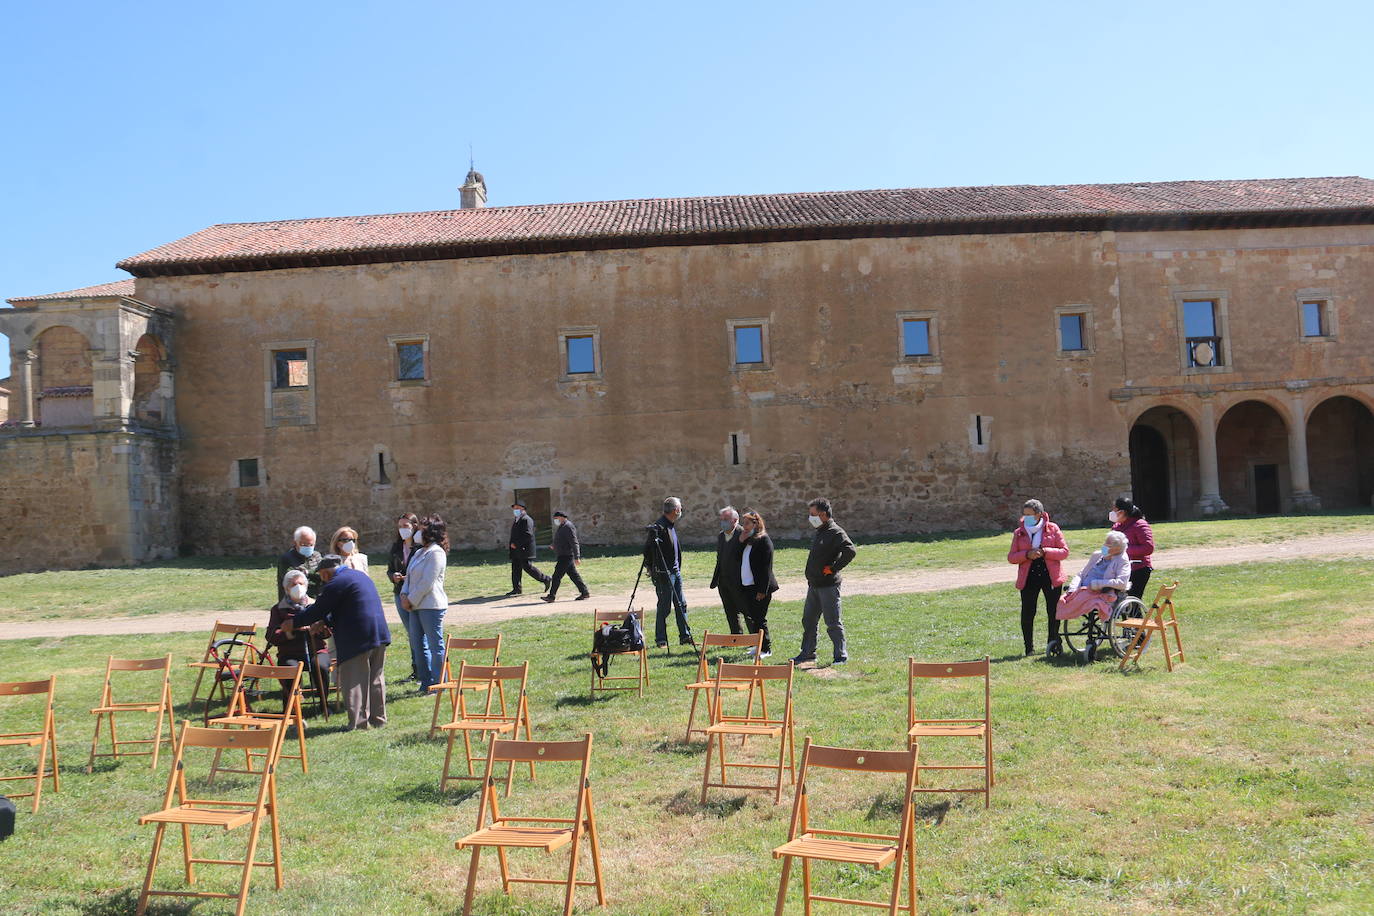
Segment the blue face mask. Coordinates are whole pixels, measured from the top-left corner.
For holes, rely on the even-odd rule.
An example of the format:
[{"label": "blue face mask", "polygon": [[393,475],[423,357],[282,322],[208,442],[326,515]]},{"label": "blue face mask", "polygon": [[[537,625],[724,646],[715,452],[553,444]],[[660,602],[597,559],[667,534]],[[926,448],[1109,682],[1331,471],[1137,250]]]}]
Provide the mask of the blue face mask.
[{"label": "blue face mask", "polygon": [[311,557],[316,549],[312,546],[297,546],[298,553],[307,558]]},{"label": "blue face mask", "polygon": [[1023,516],[1023,524],[1026,530],[1030,531],[1037,527],[1040,521],[1033,515]]}]

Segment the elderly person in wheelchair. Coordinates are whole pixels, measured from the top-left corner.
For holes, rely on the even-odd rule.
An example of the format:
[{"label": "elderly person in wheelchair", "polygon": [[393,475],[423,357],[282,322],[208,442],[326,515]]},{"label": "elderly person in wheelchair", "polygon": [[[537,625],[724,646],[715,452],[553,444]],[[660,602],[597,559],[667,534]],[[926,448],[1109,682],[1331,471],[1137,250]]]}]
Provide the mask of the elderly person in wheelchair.
[{"label": "elderly person in wheelchair", "polygon": [[[1137,599],[1125,598],[1130,582],[1130,561],[1126,554],[1127,539],[1120,531],[1112,531],[1107,534],[1103,548],[1093,553],[1079,574],[1070,581],[1057,607],[1056,619],[1068,621],[1081,618],[1082,626],[1077,630],[1071,630],[1065,623],[1063,637],[1073,652],[1072,636],[1086,638],[1087,647],[1085,654],[1088,660],[1093,660],[1099,643],[1110,642],[1119,653],[1125,649],[1116,645],[1124,636],[1113,627],[1114,618],[1123,616],[1123,599],[1133,602]],[[1049,655],[1057,655],[1061,651],[1058,645],[1050,646]]]}]

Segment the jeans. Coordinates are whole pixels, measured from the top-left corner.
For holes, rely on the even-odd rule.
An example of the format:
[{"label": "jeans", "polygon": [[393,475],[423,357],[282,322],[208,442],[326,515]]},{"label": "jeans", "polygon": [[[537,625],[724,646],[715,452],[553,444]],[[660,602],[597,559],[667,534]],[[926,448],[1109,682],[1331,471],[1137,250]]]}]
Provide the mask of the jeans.
[{"label": "jeans", "polygon": [[417,639],[412,628],[418,621],[413,621],[414,613],[403,608],[401,604],[399,590],[394,595],[397,613],[407,637],[411,660],[411,677],[418,681],[420,668],[419,657],[419,639]]},{"label": "jeans", "polygon": [[670,606],[674,611],[680,641],[690,641],[691,633],[687,619],[687,609],[680,570],[675,570],[665,573],[659,572],[652,576],[658,600],[655,634],[655,641],[659,644],[666,644],[668,640],[666,624]]},{"label": "jeans", "polygon": [[443,681],[442,676],[445,650],[443,631],[443,620],[446,609],[417,609],[411,612],[416,633],[412,641],[420,647],[417,665],[422,690],[426,690],[430,687]]},{"label": "jeans", "polygon": [[566,575],[577,589],[579,594],[584,596],[589,594],[586,586],[577,569],[576,562],[572,556],[561,556],[556,558],[554,571],[552,577],[552,583],[548,591],[548,597],[555,597],[562,579]]},{"label": "jeans", "polygon": [[802,617],[803,638],[799,654],[802,659],[812,659],[816,656],[818,626],[820,619],[824,618],[834,653],[833,658],[837,661],[848,658],[846,638],[841,613],[841,603],[840,584],[824,586],[808,586]]}]

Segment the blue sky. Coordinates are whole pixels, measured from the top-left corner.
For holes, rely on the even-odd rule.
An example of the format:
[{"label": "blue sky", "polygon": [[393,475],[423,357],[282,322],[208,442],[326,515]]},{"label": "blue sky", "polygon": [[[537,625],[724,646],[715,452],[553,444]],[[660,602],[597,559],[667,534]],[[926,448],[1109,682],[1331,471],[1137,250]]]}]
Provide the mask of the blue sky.
[{"label": "blue sky", "polygon": [[890,187],[1374,174],[1374,99],[1369,64],[1374,5],[1366,2],[957,3],[891,2],[504,3],[242,0],[236,3],[9,3],[5,15],[0,201],[0,298],[44,293],[119,279],[115,261],[214,223],[454,207],[472,143],[494,205],[579,200]]}]

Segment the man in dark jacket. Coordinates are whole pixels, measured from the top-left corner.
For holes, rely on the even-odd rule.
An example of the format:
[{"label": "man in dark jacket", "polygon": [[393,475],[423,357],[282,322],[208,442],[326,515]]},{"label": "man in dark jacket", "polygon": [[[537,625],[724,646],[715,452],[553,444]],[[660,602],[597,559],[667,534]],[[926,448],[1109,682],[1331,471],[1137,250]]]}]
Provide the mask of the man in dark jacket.
[{"label": "man in dark jacket", "polygon": [[324,586],[314,604],[284,621],[280,628],[287,639],[292,638],[296,629],[318,622],[326,623],[333,632],[338,662],[337,679],[351,729],[377,728],[386,724],[384,669],[385,651],[391,640],[377,587],[367,574],[341,565],[344,561],[336,555],[326,555],[319,565],[319,574]]},{"label": "man in dark jacket", "polygon": [[655,633],[656,647],[663,648],[668,645],[666,621],[670,607],[675,610],[680,645],[695,645],[687,620],[687,608],[681,579],[682,551],[675,524],[682,514],[682,503],[677,497],[668,497],[663,504],[663,514],[655,524],[649,526],[644,551],[644,565],[649,571],[657,593],[658,602]]},{"label": "man in dark jacket", "polygon": [[580,562],[580,545],[575,526],[564,512],[556,510],[553,514],[554,531],[553,546],[555,557],[555,566],[551,584],[542,600],[551,604],[556,598],[556,594],[563,577],[567,575],[579,592],[577,600],[586,600],[591,596],[576,567]]},{"label": "man in dark jacket", "polygon": [[792,660],[796,664],[815,660],[818,624],[823,616],[833,645],[833,665],[845,664],[848,659],[846,640],[841,614],[840,571],[854,559],[857,550],[846,533],[831,517],[831,505],[828,499],[818,498],[809,502],[809,523],[816,529],[804,571],[808,585],[802,619],[803,635],[800,653]]},{"label": "man in dark jacket", "polygon": [[293,547],[279,558],[276,571],[277,594],[279,602],[286,597],[286,592],[282,584],[286,573],[293,569],[298,569],[307,575],[307,593],[312,598],[317,597],[323,585],[317,572],[322,556],[316,549],[316,532],[306,525],[297,528],[293,534]]},{"label": "man in dark jacket", "polygon": [[509,550],[512,587],[505,597],[509,597],[522,594],[522,572],[527,573],[541,583],[545,592],[549,590],[552,580],[533,565],[537,549],[534,521],[528,514],[526,505],[518,499],[511,507],[514,517],[510,535]]},{"label": "man in dark jacket", "polygon": [[741,588],[741,563],[742,547],[738,536],[741,530],[738,512],[733,506],[726,506],[719,511],[721,531],[717,536],[717,554],[715,567],[709,587],[717,590],[724,610],[730,633],[741,634],[745,632],[741,620],[747,606]]}]

